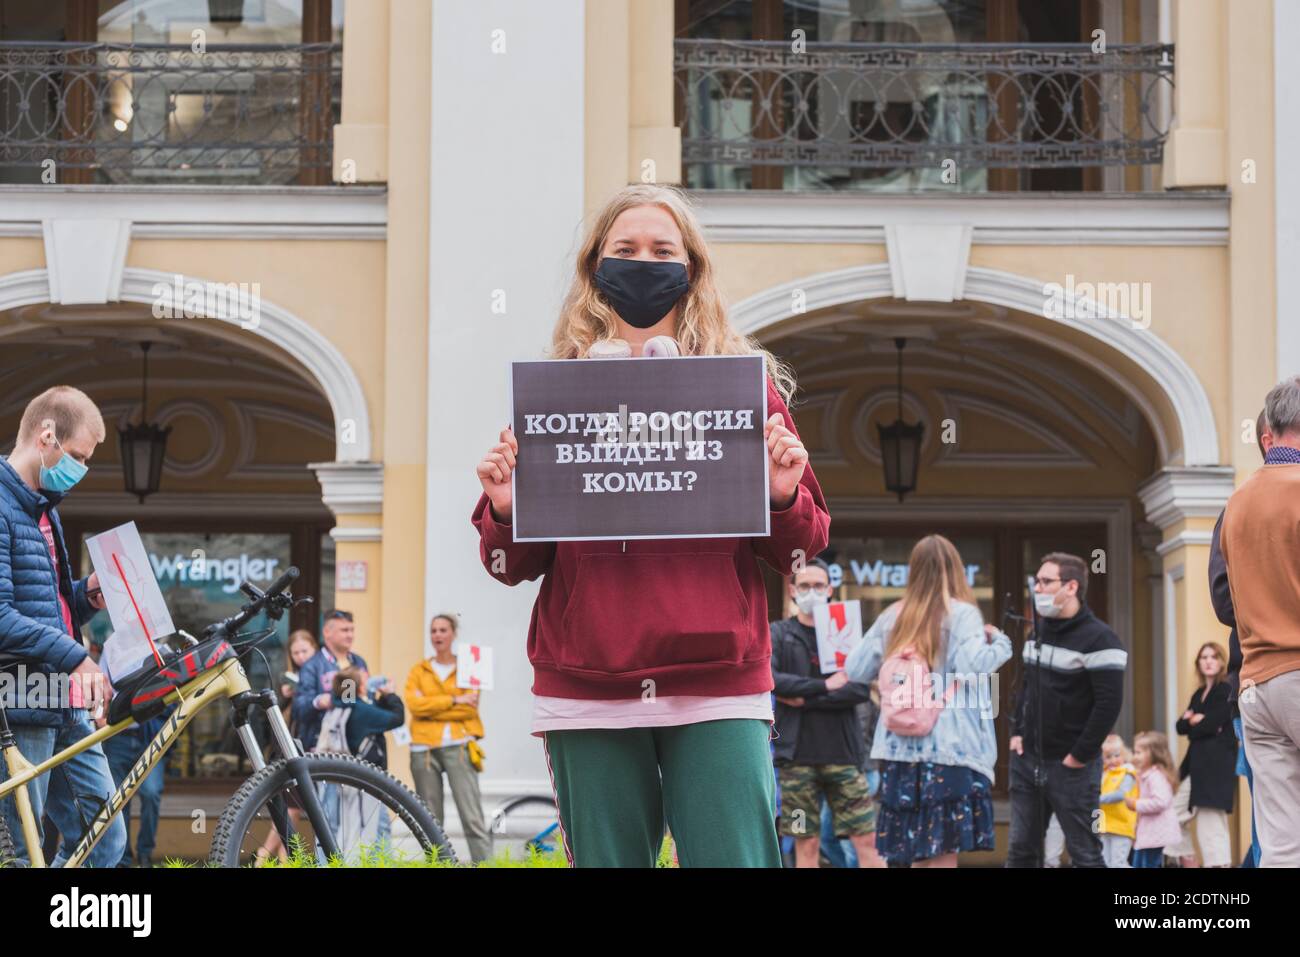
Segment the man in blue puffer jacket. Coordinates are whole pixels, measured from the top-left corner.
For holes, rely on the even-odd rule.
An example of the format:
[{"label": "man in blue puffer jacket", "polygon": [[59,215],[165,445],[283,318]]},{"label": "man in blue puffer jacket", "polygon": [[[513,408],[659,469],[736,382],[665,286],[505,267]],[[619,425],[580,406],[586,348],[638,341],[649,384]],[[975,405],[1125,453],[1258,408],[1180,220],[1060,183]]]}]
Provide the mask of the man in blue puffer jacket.
[{"label": "man in blue puffer jacket", "polygon": [[[24,680],[9,680],[0,686],[0,699],[22,754],[35,765],[93,733],[92,715],[104,715],[111,688],[80,640],[80,626],[104,607],[96,575],[74,580],[56,506],[86,472],[86,463],[106,435],[101,412],[83,392],[68,386],[55,386],[31,401],[22,416],[15,448],[7,460],[0,456],[0,652],[41,662],[9,668],[10,674],[25,668]],[[47,815],[62,836],[61,849],[51,865],[60,866],[103,801],[115,790],[102,746],[97,745],[27,785],[36,821]],[[86,862],[90,866],[114,866],[122,856],[127,833],[120,815],[114,818]],[[23,862],[27,855],[14,799],[6,796],[0,807]]]}]

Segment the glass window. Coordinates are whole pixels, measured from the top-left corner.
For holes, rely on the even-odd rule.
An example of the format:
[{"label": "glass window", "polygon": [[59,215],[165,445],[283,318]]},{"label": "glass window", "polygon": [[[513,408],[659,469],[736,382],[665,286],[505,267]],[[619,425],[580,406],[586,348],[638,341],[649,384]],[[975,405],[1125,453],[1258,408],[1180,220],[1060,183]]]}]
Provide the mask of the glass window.
[{"label": "glass window", "polygon": [[[763,72],[742,55],[737,70],[696,70],[684,83],[691,94],[684,123],[686,136],[720,140],[757,138],[816,142],[818,153],[831,154],[865,141],[897,138],[920,142],[965,142],[982,137],[989,121],[985,85],[965,73],[900,71],[896,66]],[[735,0],[727,4],[700,0],[688,4],[685,23],[678,25],[678,36],[697,39],[764,40],[788,44],[794,37],[812,43],[950,45],[985,41],[987,34],[986,0],[785,0]],[[765,166],[689,162],[684,170],[689,187],[707,189],[781,188],[786,190],[835,189],[894,191],[955,188],[937,163],[871,170],[830,164]],[[969,169],[960,186],[967,192],[987,189],[986,170]]]},{"label": "glass window", "polygon": [[976,42],[984,39],[986,19],[985,0],[788,0],[784,5],[787,34],[797,28],[805,30],[808,40],[825,42],[922,43],[943,43]]},{"label": "glass window", "polygon": [[[318,47],[303,49],[300,43],[341,42],[342,2],[324,6],[316,0],[101,0],[97,38],[102,42],[142,45],[166,44],[171,50],[140,53],[148,66],[141,70],[125,62],[120,54],[106,54],[109,67],[105,112],[97,132],[106,176],[119,183],[142,178],[182,182],[270,183],[291,181],[307,167],[315,177],[328,165],[328,137],[339,117],[341,74],[333,69],[334,56]],[[332,25],[326,28],[322,14],[328,6]],[[285,47],[270,52],[258,47]]]},{"label": "glass window", "polygon": [[39,4],[0,0],[0,40],[45,41],[44,47],[0,47],[0,182],[46,183],[51,160],[59,183],[329,184],[333,127],[340,120],[343,0],[100,0]]},{"label": "glass window", "polygon": [[[976,42],[986,39],[986,0],[784,0],[689,0],[685,22],[677,24],[678,36],[715,39],[785,39],[801,28],[807,40],[817,42],[856,42],[935,43]],[[763,29],[778,7],[783,30],[779,37]]]},{"label": "glass window", "polygon": [[[678,6],[678,54],[687,61],[676,69],[678,123],[683,131],[684,179],[694,189],[744,189],[983,192],[992,189],[1073,190],[1102,188],[1102,166],[1153,164],[1155,158],[1133,159],[1147,139],[1161,136],[1161,121],[1149,117],[1146,87],[1170,82],[1163,60],[1141,56],[1103,71],[1069,65],[1075,60],[1003,63],[1000,57],[961,47],[984,44],[1074,44],[1090,40],[1099,12],[1078,0],[690,0]],[[1093,150],[1078,147],[1079,166],[1059,166],[1074,142],[1133,139],[1133,151],[1111,144],[1105,161],[1096,161]],[[1013,154],[992,145],[1012,142]],[[1139,122],[1122,118],[1141,112]]]},{"label": "glass window", "polygon": [[[909,557],[919,535],[885,535],[856,538],[836,538],[821,556],[831,564],[831,582],[835,592],[835,600],[861,600],[863,627],[867,629],[886,607],[902,597],[907,582]],[[995,570],[994,565],[996,542],[992,536],[958,535],[951,537],[964,562],[967,579],[986,621],[994,621]]]},{"label": "glass window", "polygon": [[[232,614],[247,600],[237,588],[245,578],[261,588],[270,585],[291,563],[291,536],[287,534],[242,533],[142,532],[141,537],[177,629],[201,639],[203,627]],[[169,774],[186,778],[225,777],[236,773],[244,754],[231,724],[228,708],[208,708],[195,719],[176,746],[170,761]],[[249,679],[255,688],[274,686],[270,678],[284,673],[289,619],[287,615],[275,624],[275,632],[245,661]],[[113,632],[107,614],[100,614],[85,630],[93,643],[102,644]],[[91,571],[87,549],[82,548],[83,575]],[[267,625],[264,615],[248,625],[250,631]],[[255,724],[255,730],[261,738],[266,731]]]},{"label": "glass window", "polygon": [[[304,0],[99,0],[98,37],[101,42],[191,44],[194,29],[205,30],[207,43],[236,44],[297,44],[303,42]],[[331,6],[332,42],[341,42],[344,0],[334,0]],[[319,5],[307,0],[310,11]]]},{"label": "glass window", "polygon": [[743,40],[755,39],[754,28],[754,3],[750,0],[691,0],[686,5],[686,21],[676,23],[677,36],[703,39],[720,39]]}]

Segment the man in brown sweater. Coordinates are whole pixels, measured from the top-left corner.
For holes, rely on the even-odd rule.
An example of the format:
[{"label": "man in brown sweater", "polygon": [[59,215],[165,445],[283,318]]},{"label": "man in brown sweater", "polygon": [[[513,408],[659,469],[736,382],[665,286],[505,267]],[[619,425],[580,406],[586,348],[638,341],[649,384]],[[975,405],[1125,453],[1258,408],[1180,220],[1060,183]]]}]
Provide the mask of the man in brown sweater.
[{"label": "man in brown sweater", "polygon": [[1248,478],[1230,498],[1223,518],[1221,541],[1243,657],[1239,700],[1248,758],[1255,775],[1254,809],[1262,850],[1262,867],[1300,867],[1300,376],[1285,379],[1270,392],[1264,406],[1272,441],[1263,467]]}]

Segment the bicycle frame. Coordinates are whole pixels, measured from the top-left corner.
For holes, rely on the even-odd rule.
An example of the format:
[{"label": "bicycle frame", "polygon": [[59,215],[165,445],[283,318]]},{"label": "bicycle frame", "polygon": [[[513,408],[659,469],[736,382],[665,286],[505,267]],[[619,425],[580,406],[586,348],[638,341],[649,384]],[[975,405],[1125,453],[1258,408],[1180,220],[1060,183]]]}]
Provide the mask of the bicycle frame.
[{"label": "bicycle frame", "polygon": [[[165,703],[178,702],[177,707],[123,781],[96,815],[64,866],[69,868],[81,866],[100,839],[111,820],[130,802],[141,785],[197,714],[219,699],[233,699],[252,690],[239,660],[232,658],[211,671],[200,675],[165,697]],[[38,765],[32,765],[15,746],[4,748],[3,755],[12,776],[0,783],[0,798],[13,792],[31,868],[46,868],[39,836],[39,831],[26,786],[31,781],[94,746],[135,725],[133,717],[113,725],[107,725]],[[259,767],[262,757],[259,751],[251,760]],[[247,750],[250,742],[241,734]],[[276,734],[282,750],[285,744]],[[284,757],[298,757],[296,751]]]}]

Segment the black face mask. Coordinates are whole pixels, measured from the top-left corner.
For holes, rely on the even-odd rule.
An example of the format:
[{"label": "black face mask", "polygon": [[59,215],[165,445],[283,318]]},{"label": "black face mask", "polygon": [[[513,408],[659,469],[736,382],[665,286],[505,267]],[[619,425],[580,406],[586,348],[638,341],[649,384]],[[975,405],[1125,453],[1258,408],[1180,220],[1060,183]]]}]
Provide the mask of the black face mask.
[{"label": "black face mask", "polygon": [[689,282],[686,266],[680,262],[635,260],[607,257],[602,259],[595,274],[595,283],[622,319],[630,325],[639,329],[649,328],[664,318],[688,290]]}]

